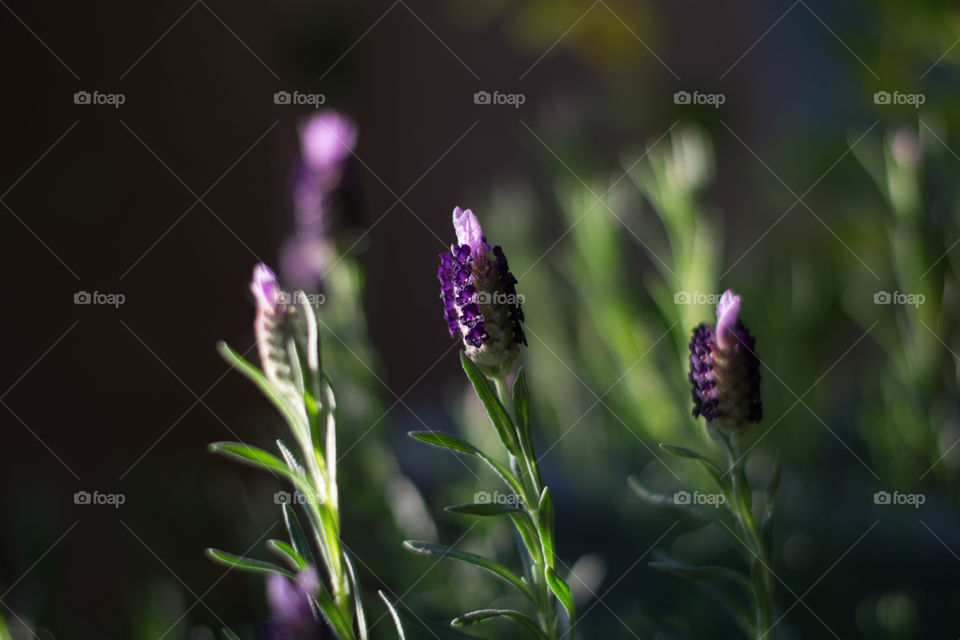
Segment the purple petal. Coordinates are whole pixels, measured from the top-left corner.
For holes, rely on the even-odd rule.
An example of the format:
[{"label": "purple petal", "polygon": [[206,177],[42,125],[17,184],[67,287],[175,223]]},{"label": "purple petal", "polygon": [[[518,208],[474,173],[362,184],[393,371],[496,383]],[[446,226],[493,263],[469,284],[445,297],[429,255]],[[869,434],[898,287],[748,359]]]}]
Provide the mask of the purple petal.
[{"label": "purple petal", "polygon": [[309,603],[303,590],[293,581],[279,574],[272,573],[267,576],[266,593],[268,603],[275,617],[288,624],[299,625],[306,621],[310,615]]},{"label": "purple petal", "polygon": [[722,295],[717,308],[717,314],[716,337],[717,343],[722,351],[727,351],[735,345],[737,340],[734,330],[737,322],[741,299],[730,290],[728,290]]},{"label": "purple petal", "polygon": [[459,245],[468,245],[475,257],[483,250],[483,234],[479,222],[477,218],[470,209],[462,210],[457,206],[453,212],[453,222],[457,236],[457,241]]},{"label": "purple petal", "polygon": [[264,264],[260,263],[255,266],[251,283],[250,288],[256,299],[258,308],[265,309],[273,309],[279,303],[281,292],[276,277],[273,271]]}]

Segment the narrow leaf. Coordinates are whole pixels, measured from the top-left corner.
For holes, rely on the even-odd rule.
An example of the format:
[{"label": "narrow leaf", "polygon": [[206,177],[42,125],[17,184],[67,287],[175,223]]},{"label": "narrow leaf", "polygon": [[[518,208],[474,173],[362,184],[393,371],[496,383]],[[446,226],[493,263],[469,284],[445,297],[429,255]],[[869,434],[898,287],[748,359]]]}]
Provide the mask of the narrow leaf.
[{"label": "narrow leaf", "polygon": [[348,577],[352,587],[356,613],[357,617],[357,627],[359,630],[361,640],[368,640],[368,634],[365,614],[362,602],[362,595],[353,565],[347,553],[343,553],[344,562],[347,569]]},{"label": "narrow leaf", "polygon": [[329,627],[336,633],[338,640],[355,640],[355,635],[352,628],[338,608],[325,586],[323,586],[318,596],[310,598],[312,606],[318,609]]},{"label": "narrow leaf", "polygon": [[402,623],[394,606],[390,601],[384,592],[381,590],[377,592],[387,607],[397,630],[399,640],[405,640],[405,635]]},{"label": "narrow leaf", "polygon": [[492,458],[468,442],[454,435],[437,432],[423,431],[408,433],[411,437],[432,445],[448,449],[465,454],[478,457],[491,467],[518,496],[525,496],[522,486],[514,475],[503,464]]},{"label": "narrow leaf", "polygon": [[290,565],[292,570],[297,571],[304,570],[307,566],[307,561],[289,544],[281,540],[273,539],[267,541],[266,546]]},{"label": "narrow leaf", "polygon": [[306,416],[303,411],[291,404],[288,400],[267,378],[258,368],[246,360],[224,342],[220,342],[217,346],[218,351],[225,360],[249,379],[256,385],[280,412],[295,434],[305,435],[308,430]]},{"label": "narrow leaf", "polygon": [[545,570],[546,579],[553,592],[566,609],[569,617],[571,628],[574,624],[575,620],[575,607],[572,595],[569,587],[563,579],[551,568],[547,567]]},{"label": "narrow leaf", "polygon": [[676,501],[675,496],[652,492],[635,477],[631,476],[627,478],[627,483],[631,490],[642,500],[654,506],[671,508],[679,510],[703,520],[708,521],[712,519],[710,514],[704,509],[696,505],[680,503]]},{"label": "narrow leaf", "polygon": [[409,541],[404,541],[404,546],[412,551],[426,555],[446,557],[477,566],[490,572],[510,584],[514,586],[535,603],[535,597],[529,586],[520,578],[501,564],[478,555],[457,550],[453,548],[419,541]]},{"label": "narrow leaf", "polygon": [[520,453],[516,440],[513,424],[505,409],[497,397],[488,380],[477,366],[467,356],[465,352],[461,352],[461,360],[463,368],[474,387],[479,398],[486,408],[488,415],[500,438],[507,450],[519,457]]},{"label": "narrow leaf", "polygon": [[481,516],[495,516],[514,513],[526,514],[526,512],[521,508],[507,504],[483,503],[468,503],[448,506],[443,510],[453,513]]},{"label": "narrow leaf", "polygon": [[659,570],[666,571],[685,578],[705,582],[734,581],[749,589],[749,582],[745,576],[729,568],[718,566],[693,566],[673,561],[650,562],[649,567]]},{"label": "narrow leaf", "polygon": [[220,550],[209,548],[207,552],[208,557],[217,562],[229,567],[251,572],[268,573],[274,573],[282,575],[292,579],[296,579],[295,574],[279,566],[269,562],[243,557]]},{"label": "narrow leaf", "polygon": [[692,450],[682,447],[660,443],[660,447],[664,450],[674,455],[685,458],[693,459],[699,462],[704,468],[708,470],[717,481],[722,483],[724,479],[723,473],[720,469],[714,462],[702,455]]},{"label": "narrow leaf", "polygon": [[470,612],[462,615],[454,619],[451,623],[455,626],[464,626],[474,624],[488,620],[492,618],[500,617],[508,619],[518,623],[525,627],[541,640],[547,640],[547,636],[543,632],[532,619],[520,612],[508,609],[484,609]]},{"label": "narrow leaf", "polygon": [[291,542],[293,548],[309,565],[316,566],[316,563],[309,545],[308,538],[306,537],[294,510],[289,504],[283,504],[283,510],[284,520]]},{"label": "narrow leaf", "polygon": [[537,524],[544,556],[548,565],[551,569],[555,567],[554,516],[554,509],[551,496],[548,488],[544,487],[543,491],[540,497],[538,508],[538,522]]},{"label": "narrow leaf", "polygon": [[[242,640],[234,632],[224,626],[221,630],[224,637],[228,640]],[[0,635],[0,640],[4,640],[4,636]]]}]

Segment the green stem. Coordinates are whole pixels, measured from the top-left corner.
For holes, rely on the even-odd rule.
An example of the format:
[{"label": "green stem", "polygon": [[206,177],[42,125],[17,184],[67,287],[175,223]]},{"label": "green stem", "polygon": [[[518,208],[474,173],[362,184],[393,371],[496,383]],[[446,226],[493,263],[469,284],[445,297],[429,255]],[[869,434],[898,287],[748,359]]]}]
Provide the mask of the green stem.
[{"label": "green stem", "polygon": [[733,498],[735,502],[731,509],[740,527],[742,534],[746,537],[755,556],[759,575],[759,586],[754,579],[755,619],[755,640],[771,640],[772,615],[774,586],[772,573],[770,567],[770,555],[752,512],[752,494],[741,457],[739,444],[735,438],[728,438],[725,434],[719,433],[719,439],[726,453],[733,486]]},{"label": "green stem", "polygon": [[[513,407],[512,395],[504,377],[493,377],[492,380],[499,400],[510,417],[514,427],[514,434],[520,448],[522,476],[520,480],[525,490],[529,492],[530,499],[524,500],[526,510],[532,520],[540,544],[537,553],[530,553],[532,564],[530,578],[537,595],[537,608],[538,618],[543,631],[549,640],[558,640],[558,620],[557,601],[546,579],[547,568],[553,564],[553,559],[544,556],[540,530],[538,501],[543,490],[538,463],[532,448],[519,427]],[[569,640],[573,639],[572,625],[568,636]]]}]

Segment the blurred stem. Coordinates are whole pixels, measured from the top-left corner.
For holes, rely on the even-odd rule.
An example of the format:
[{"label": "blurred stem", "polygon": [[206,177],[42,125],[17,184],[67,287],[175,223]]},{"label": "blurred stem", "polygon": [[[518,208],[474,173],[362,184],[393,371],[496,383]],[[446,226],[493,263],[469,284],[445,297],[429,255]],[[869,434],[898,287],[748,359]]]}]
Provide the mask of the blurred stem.
[{"label": "blurred stem", "polygon": [[755,613],[755,640],[764,640],[771,637],[772,616],[774,588],[772,572],[770,566],[770,555],[752,511],[752,494],[739,442],[736,436],[730,437],[716,428],[711,428],[716,440],[721,443],[727,457],[729,473],[733,484],[733,502],[731,509],[754,557],[751,570],[754,577],[753,586]]},{"label": "blurred stem", "polygon": [[[539,548],[536,554],[529,549],[531,573],[530,578],[537,595],[537,612],[542,629],[549,640],[557,640],[559,631],[557,601],[546,579],[546,572],[554,563],[554,559],[545,557],[540,526],[538,499],[543,492],[538,463],[532,448],[532,443],[527,443],[517,424],[518,418],[515,414],[512,394],[504,376],[492,377],[498,399],[511,419],[515,430],[515,437],[520,446],[523,475],[520,479],[525,491],[529,492],[529,497],[523,500],[525,508],[534,525],[538,538]],[[566,636],[569,640],[573,639],[573,624]],[[554,531],[550,530],[547,534],[554,539]]]}]

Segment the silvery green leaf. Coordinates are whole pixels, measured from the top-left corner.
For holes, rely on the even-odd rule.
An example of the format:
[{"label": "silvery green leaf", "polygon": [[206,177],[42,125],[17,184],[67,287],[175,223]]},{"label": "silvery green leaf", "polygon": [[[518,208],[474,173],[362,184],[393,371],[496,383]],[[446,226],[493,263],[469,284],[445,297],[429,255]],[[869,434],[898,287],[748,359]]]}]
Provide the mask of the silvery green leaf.
[{"label": "silvery green leaf", "polygon": [[394,606],[390,601],[384,592],[381,590],[377,592],[387,607],[397,630],[399,640],[405,640],[405,635],[402,623]]},{"label": "silvery green leaf", "polygon": [[[225,627],[221,629],[222,633],[227,640],[241,640],[237,635],[228,628]],[[0,633],[0,640],[8,640],[8,638]]]},{"label": "silvery green leaf", "polygon": [[521,508],[507,504],[491,503],[471,503],[447,506],[443,510],[454,513],[481,516],[495,516],[516,513],[526,515],[526,512]]},{"label": "silvery green leaf", "polygon": [[501,564],[478,555],[462,551],[449,547],[431,544],[426,542],[408,540],[403,543],[406,548],[418,553],[452,559],[471,564],[486,570],[515,587],[535,603],[536,599],[528,584]]},{"label": "silvery green leaf", "polygon": [[524,614],[518,611],[507,609],[484,609],[470,612],[462,615],[452,620],[451,624],[455,626],[464,626],[474,624],[488,620],[492,618],[502,617],[513,621],[525,627],[534,634],[534,636],[541,640],[548,640],[547,637],[534,621]]},{"label": "silvery green leaf", "polygon": [[243,557],[220,550],[209,548],[207,552],[208,557],[215,561],[230,567],[252,572],[269,573],[274,573],[282,575],[292,579],[296,578],[295,574],[279,566],[269,562]]},{"label": "silvery green leaf", "polygon": [[553,568],[555,564],[554,519],[554,510],[551,496],[548,488],[544,487],[543,491],[540,497],[538,508],[538,519],[537,526],[540,536],[544,556],[549,567]]},{"label": "silvery green leaf", "polygon": [[267,541],[266,546],[289,564],[292,570],[297,571],[304,570],[307,566],[307,560],[301,555],[289,544],[280,540],[272,539]]},{"label": "silvery green leaf", "polygon": [[353,596],[357,618],[357,627],[359,630],[360,640],[369,640],[365,615],[362,599],[361,589],[356,576],[355,570],[348,554],[345,551],[342,555],[349,579],[352,586]]},{"label": "silvery green leaf", "polygon": [[665,494],[651,492],[635,476],[628,476],[627,483],[631,490],[642,500],[654,506],[676,509],[705,521],[712,520],[711,514],[701,507],[695,505],[678,503],[673,496]]},{"label": "silvery green leaf", "polygon": [[309,544],[308,539],[304,533],[296,514],[292,506],[288,504],[283,504],[283,510],[284,520],[291,542],[293,549],[310,565],[316,566],[316,562],[313,557]]},{"label": "silvery green leaf", "polygon": [[574,624],[576,616],[575,611],[575,606],[569,586],[566,583],[552,568],[548,567],[545,570],[545,575],[548,584],[555,595],[567,611],[571,626]]},{"label": "silvery green leaf", "polygon": [[512,472],[501,463],[492,458],[468,442],[454,435],[437,432],[421,431],[408,433],[412,437],[429,444],[480,458],[491,467],[518,496],[526,496],[522,486]]},{"label": "silvery green leaf", "polygon": [[708,582],[735,581],[749,590],[750,584],[745,576],[731,569],[720,566],[693,566],[671,560],[665,561],[651,562],[649,566],[655,569],[669,572],[685,578],[699,581]]}]

